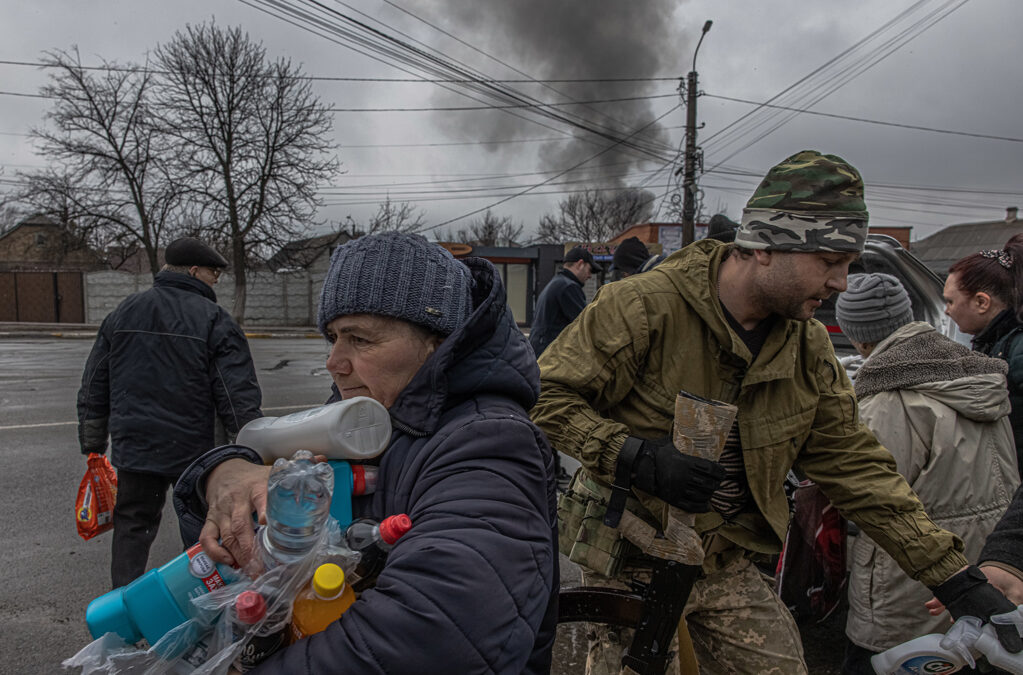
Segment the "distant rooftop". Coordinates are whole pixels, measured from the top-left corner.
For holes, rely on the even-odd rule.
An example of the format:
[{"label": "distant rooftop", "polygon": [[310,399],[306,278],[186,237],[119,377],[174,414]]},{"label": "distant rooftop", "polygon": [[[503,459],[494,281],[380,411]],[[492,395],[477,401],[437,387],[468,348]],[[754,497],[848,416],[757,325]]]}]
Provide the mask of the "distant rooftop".
[{"label": "distant rooftop", "polygon": [[343,231],[318,236],[289,242],[270,258],[268,262],[271,269],[275,271],[284,270],[304,269],[309,267],[316,259],[325,254],[330,255],[335,247],[349,240],[350,235]]},{"label": "distant rooftop", "polygon": [[964,223],[951,225],[927,237],[912,243],[912,252],[931,269],[942,277],[946,276],[951,265],[968,254],[987,249],[1001,249],[1010,237],[1023,231],[1023,220],[1019,219],[1016,206],[1006,209],[1006,217],[1000,220]]}]

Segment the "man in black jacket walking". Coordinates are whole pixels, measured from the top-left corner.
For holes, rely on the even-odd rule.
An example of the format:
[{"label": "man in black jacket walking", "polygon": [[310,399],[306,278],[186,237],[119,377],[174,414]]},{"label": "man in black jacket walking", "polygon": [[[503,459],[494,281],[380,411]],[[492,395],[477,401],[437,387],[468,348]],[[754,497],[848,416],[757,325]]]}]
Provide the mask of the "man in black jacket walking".
[{"label": "man in black jacket walking", "polygon": [[[565,327],[570,324],[583,309],[586,303],[583,287],[593,273],[601,270],[595,262],[591,253],[582,247],[578,246],[571,249],[565,256],[563,267],[544,288],[537,300],[535,316],[530,331],[529,341],[537,358]],[[555,463],[555,474],[559,491],[564,491],[572,478],[562,466],[558,453],[554,453]]]},{"label": "man in black jacket walking", "polygon": [[583,287],[593,273],[600,271],[600,267],[596,264],[591,253],[585,249],[577,246],[570,250],[565,256],[563,267],[550,281],[537,299],[536,310],[530,333],[530,343],[537,357],[541,354],[566,326],[572,322],[585,306],[586,302]]},{"label": "man in black jacket walking", "polygon": [[149,552],[158,530],[167,490],[194,459],[214,446],[216,421],[232,436],[247,422],[261,416],[261,394],[245,335],[227,311],[217,305],[213,286],[228,263],[219,253],[195,238],[180,238],[166,248],[166,264],[156,276],[152,289],[129,296],[103,322],[85,367],[78,397],[79,439],[82,453],[105,453],[109,435],[112,461],[118,472],[118,492],[113,517],[111,576],[114,589],[129,583],[145,571]]}]

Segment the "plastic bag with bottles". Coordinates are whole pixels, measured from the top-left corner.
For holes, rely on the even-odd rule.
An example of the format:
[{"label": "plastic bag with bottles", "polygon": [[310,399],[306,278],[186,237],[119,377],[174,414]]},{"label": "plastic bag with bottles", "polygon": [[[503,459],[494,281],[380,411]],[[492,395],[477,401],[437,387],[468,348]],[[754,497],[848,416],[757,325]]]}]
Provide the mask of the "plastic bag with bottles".
[{"label": "plastic bag with bottles", "polygon": [[219,675],[227,672],[232,665],[243,673],[288,641],[292,602],[319,565],[331,561],[347,573],[355,572],[361,555],[348,546],[338,521],[328,515],[333,487],[333,472],[326,464],[314,462],[310,452],[300,451],[290,460],[277,459],[268,484],[268,524],[256,533],[258,553],[244,572],[220,587],[191,598],[186,620],[163,633],[153,644],[139,648],[114,632],[107,632],[62,664],[67,667],[80,667],[83,675],[151,675],[170,674]]}]

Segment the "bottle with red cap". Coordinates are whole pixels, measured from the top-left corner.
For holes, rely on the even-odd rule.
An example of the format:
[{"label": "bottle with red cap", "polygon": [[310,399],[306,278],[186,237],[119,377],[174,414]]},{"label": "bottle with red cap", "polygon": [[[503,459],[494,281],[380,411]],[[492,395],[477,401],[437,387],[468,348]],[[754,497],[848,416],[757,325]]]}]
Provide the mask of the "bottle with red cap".
[{"label": "bottle with red cap", "polygon": [[249,639],[233,664],[242,674],[252,669],[266,658],[283,647],[288,643],[288,629],[291,611],[288,603],[284,603],[282,608],[267,616],[268,609],[267,602],[262,594],[254,590],[246,590],[239,594],[235,601],[233,615],[233,629],[238,640],[244,639],[247,634]]},{"label": "bottle with red cap", "polygon": [[398,514],[386,518],[378,523],[370,519],[360,519],[353,522],[346,530],[344,536],[345,542],[350,549],[360,554],[359,561],[351,575],[351,586],[355,592],[360,592],[373,585],[384,565],[389,552],[396,542],[412,528],[412,522],[407,514]]},{"label": "bottle with red cap", "polygon": [[351,587],[345,583],[344,571],[335,563],[324,563],[317,568],[309,584],[299,593],[294,602],[291,626],[291,637],[293,642],[313,634],[321,632],[340,617],[355,601],[355,595]]}]

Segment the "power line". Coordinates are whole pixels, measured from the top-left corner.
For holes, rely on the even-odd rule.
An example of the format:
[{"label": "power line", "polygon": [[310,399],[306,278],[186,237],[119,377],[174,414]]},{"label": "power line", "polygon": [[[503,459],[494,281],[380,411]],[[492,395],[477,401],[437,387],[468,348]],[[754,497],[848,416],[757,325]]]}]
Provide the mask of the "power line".
[{"label": "power line", "polygon": [[544,142],[561,142],[566,140],[564,136],[556,137],[521,139],[504,139],[485,141],[445,142],[398,144],[347,144],[343,142],[339,143],[340,149],[369,149],[392,148],[420,148],[445,147],[525,143]]},{"label": "power line", "polygon": [[1014,142],[1023,142],[1023,138],[1010,137],[921,126],[902,123],[891,122],[825,112],[815,111],[804,108],[796,108],[732,97],[702,93],[702,95],[710,98],[753,105],[762,107],[789,111],[816,116],[885,126],[953,135]]},{"label": "power line", "polygon": [[448,112],[540,108],[551,107],[559,107],[575,105],[586,105],[600,103],[608,103],[669,98],[674,98],[677,94],[668,94],[604,99],[584,101],[546,102],[498,105],[449,107],[386,108],[329,108],[329,112]]},{"label": "power line", "polygon": [[[550,143],[567,141],[568,137],[563,135],[538,138],[481,140],[467,141],[412,143],[357,144],[339,141],[338,145],[341,150],[364,149],[409,148],[422,148],[468,146],[531,143],[538,143],[543,142]],[[6,132],[0,131],[0,135],[32,137],[30,132]],[[673,125],[661,127],[665,129],[680,129],[683,125]],[[575,139],[594,144],[598,144],[597,140]]]},{"label": "power line", "polygon": [[[504,179],[521,178],[531,176],[547,176],[560,170],[548,170],[546,171],[529,171],[509,173],[477,172],[450,174],[425,173],[415,174],[382,174],[362,173],[342,176],[342,179],[348,179],[357,180],[367,178],[410,178],[447,176],[447,179],[394,184],[398,185],[431,185]],[[632,173],[644,174],[661,170],[633,170],[611,174],[607,171],[616,167],[628,167],[633,165],[632,161],[626,162],[613,162],[595,165],[579,169],[578,174],[589,172],[598,174],[596,178],[611,176],[623,176]],[[346,189],[358,187],[377,187],[373,185],[341,185],[337,184],[330,187],[341,189]],[[380,187],[387,186],[381,183]]]},{"label": "power line", "polygon": [[[522,108],[555,107],[574,105],[585,105],[603,103],[610,103],[673,98],[677,95],[672,93],[642,96],[613,98],[581,101],[553,102],[545,102],[499,105],[451,107],[380,108],[327,108],[331,112],[429,112],[494,110]],[[0,95],[18,96],[59,100],[60,97],[18,92],[0,91]]]},{"label": "power line", "polygon": [[[543,84],[602,83],[632,83],[671,82],[678,81],[677,77],[640,77],[634,78],[517,78],[491,79],[487,81],[502,84],[532,83]],[[296,79],[315,81],[327,81],[352,82],[437,84],[441,83],[462,84],[478,82],[478,79],[430,78],[395,78],[373,77],[319,76],[298,75]],[[136,66],[116,66],[112,65],[98,66],[77,65],[81,70],[113,72],[146,72],[167,74],[162,71],[147,69]],[[61,67],[51,63],[11,60],[0,60],[0,65],[24,66],[42,68],[54,68]]]},{"label": "power line", "polygon": [[[495,184],[467,187],[449,186],[449,180],[428,183],[373,184],[326,188],[318,191],[318,195],[343,196],[357,195],[361,196],[374,195],[383,196],[394,192],[395,188],[406,188],[401,194],[407,196],[403,201],[414,201],[420,195],[476,193],[499,190],[518,190],[529,185],[505,185]],[[593,177],[573,178],[561,181],[544,183],[548,185],[592,184],[604,180],[616,180],[632,176],[639,177],[635,173],[629,171],[601,176],[595,181]],[[662,169],[647,172],[638,172],[657,175]]]},{"label": "power line", "polygon": [[37,94],[18,92],[4,91],[0,91],[0,95],[12,96],[19,97],[36,98],[49,99],[55,99],[56,97]]},{"label": "power line", "polygon": [[[880,188],[901,191],[909,191],[913,192],[926,191],[939,193],[956,192],[967,194],[1006,196],[1023,196],[1023,190],[991,190],[974,186],[922,185],[868,181],[864,184],[869,191]],[[752,178],[754,180],[742,182],[751,185],[757,185],[762,178],[763,174],[744,167],[729,167],[722,165],[722,167],[706,172],[725,177],[731,176]]]},{"label": "power line", "polygon": [[[524,195],[503,193],[497,192],[491,195],[464,195],[452,197],[436,196],[428,196],[415,200],[415,204],[436,202],[461,201],[491,199],[502,196],[508,197],[501,202],[521,196],[529,197],[580,194],[588,192],[620,192],[631,188],[619,186],[610,186],[606,187],[591,187],[571,189],[540,190]],[[356,199],[351,200],[325,201],[323,205],[332,207],[345,206],[362,206],[380,204],[380,199]],[[496,204],[491,204],[485,207],[476,210],[457,219],[426,227],[421,232],[429,231],[438,228],[462,218],[481,213],[492,208]],[[397,199],[392,195],[392,201],[413,201]]]}]

